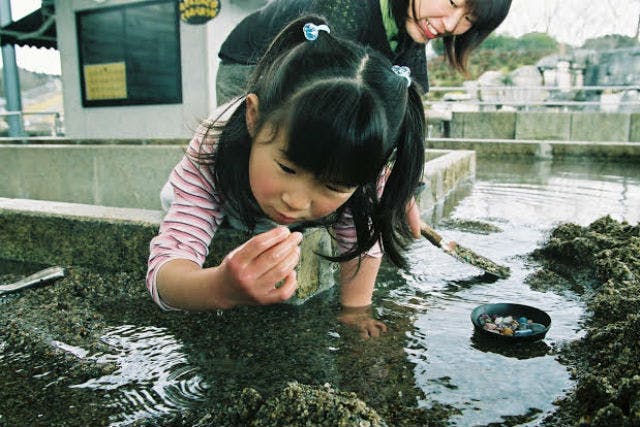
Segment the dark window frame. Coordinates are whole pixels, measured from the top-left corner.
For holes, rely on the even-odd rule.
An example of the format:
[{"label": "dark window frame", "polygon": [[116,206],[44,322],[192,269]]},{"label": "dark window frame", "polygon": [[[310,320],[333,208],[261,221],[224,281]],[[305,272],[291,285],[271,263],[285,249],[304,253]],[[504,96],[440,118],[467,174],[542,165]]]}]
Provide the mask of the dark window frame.
[{"label": "dark window frame", "polygon": [[[140,105],[173,104],[182,104],[182,78],[180,32],[180,19],[179,4],[174,0],[151,0],[149,1],[75,11],[82,105],[84,107],[121,106]],[[147,53],[142,50],[138,52],[135,47],[127,46],[131,39],[127,39],[127,29],[136,29],[127,27],[127,11],[131,11],[130,16],[137,17],[134,13],[146,8],[160,5],[172,6],[172,26],[176,32],[167,35],[164,31],[159,31],[154,35],[166,38],[169,49],[166,55],[159,55],[153,59],[160,61],[164,60],[171,74],[175,71],[175,75],[168,77],[162,82],[162,76],[155,79],[144,76],[153,76],[160,69],[164,69],[157,63],[150,64],[144,61],[144,57]],[[127,89],[127,97],[115,99],[87,99],[87,93],[84,69],[85,65],[96,65],[113,62],[125,62]],[[96,52],[87,55],[84,49],[91,50],[86,41],[114,32],[119,32],[122,51],[119,61],[109,60],[109,53],[113,55],[113,51],[104,54],[104,60],[95,60]],[[106,23],[109,17],[119,17],[122,21],[122,29],[110,27],[94,28],[85,28],[84,24],[91,20],[99,19],[102,13]],[[158,83],[165,83],[166,91],[158,87]],[[95,58],[86,58],[92,54]],[[148,89],[143,85],[150,84]],[[138,13],[137,18],[142,14]]]}]

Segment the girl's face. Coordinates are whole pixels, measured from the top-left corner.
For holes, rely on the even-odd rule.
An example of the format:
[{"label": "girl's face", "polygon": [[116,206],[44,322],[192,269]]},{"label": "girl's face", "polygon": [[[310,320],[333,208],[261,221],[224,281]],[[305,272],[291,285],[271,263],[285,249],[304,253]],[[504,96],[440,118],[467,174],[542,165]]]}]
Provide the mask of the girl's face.
[{"label": "girl's face", "polygon": [[249,176],[251,189],[255,198],[263,212],[271,219],[280,224],[287,224],[307,220],[316,220],[331,214],[347,201],[357,188],[346,187],[320,181],[310,173],[298,167],[286,158],[284,154],[287,146],[283,131],[278,131],[274,134],[274,128],[266,124],[255,136],[252,144],[249,162]]},{"label": "girl's face", "polygon": [[418,43],[425,43],[432,39],[448,35],[459,35],[467,31],[472,27],[474,18],[468,15],[467,0],[414,0],[409,2],[409,6],[408,15],[406,23],[406,31],[413,40]]}]

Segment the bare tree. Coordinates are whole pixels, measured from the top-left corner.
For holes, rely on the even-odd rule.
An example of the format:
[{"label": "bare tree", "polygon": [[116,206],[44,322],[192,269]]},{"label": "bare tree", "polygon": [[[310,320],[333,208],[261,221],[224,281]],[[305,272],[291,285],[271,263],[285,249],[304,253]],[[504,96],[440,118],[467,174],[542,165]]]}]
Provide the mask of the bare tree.
[{"label": "bare tree", "polygon": [[609,34],[617,34],[640,37],[640,0],[605,0],[589,2],[582,0],[514,0],[508,16],[501,28],[504,32],[518,36],[533,31],[545,32],[554,37],[559,41],[573,45],[580,45],[587,39],[599,37]]}]

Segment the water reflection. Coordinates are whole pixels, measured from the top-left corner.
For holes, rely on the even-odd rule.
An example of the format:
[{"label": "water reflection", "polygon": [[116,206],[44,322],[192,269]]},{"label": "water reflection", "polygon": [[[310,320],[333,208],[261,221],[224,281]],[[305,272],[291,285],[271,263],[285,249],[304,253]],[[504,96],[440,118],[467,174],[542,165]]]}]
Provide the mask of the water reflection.
[{"label": "water reflection", "polygon": [[501,342],[482,335],[475,331],[471,337],[471,346],[479,351],[496,353],[507,357],[511,357],[519,359],[527,359],[531,358],[542,357],[551,353],[552,349],[546,342],[542,341],[523,343],[516,343],[514,344]]}]

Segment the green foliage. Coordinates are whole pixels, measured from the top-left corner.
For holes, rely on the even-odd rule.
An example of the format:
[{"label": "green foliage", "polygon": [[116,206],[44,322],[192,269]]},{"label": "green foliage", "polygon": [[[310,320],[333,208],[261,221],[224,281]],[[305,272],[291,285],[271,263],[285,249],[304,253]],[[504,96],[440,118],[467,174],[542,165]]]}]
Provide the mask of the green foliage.
[{"label": "green foliage", "polygon": [[465,76],[452,69],[446,62],[442,54],[443,50],[442,42],[438,41],[432,46],[439,56],[429,60],[428,66],[430,86],[460,86],[465,80],[476,79],[483,73],[490,70],[499,70],[505,73],[512,71],[521,66],[534,64],[543,57],[556,52],[559,46],[558,42],[545,33],[530,33],[518,38],[505,35],[492,34],[485,40],[481,46],[472,53],[469,62],[469,75]]},{"label": "green foliage", "polygon": [[529,33],[518,38],[514,38],[510,36],[502,35],[492,35],[479,47],[478,51],[489,51],[508,52],[512,53],[541,52],[547,53],[556,51],[558,47],[558,42],[546,33]]},{"label": "green foliage", "polygon": [[631,47],[635,47],[639,46],[638,40],[636,38],[617,34],[610,34],[602,37],[589,39],[585,41],[582,47],[586,49],[603,50]]}]

